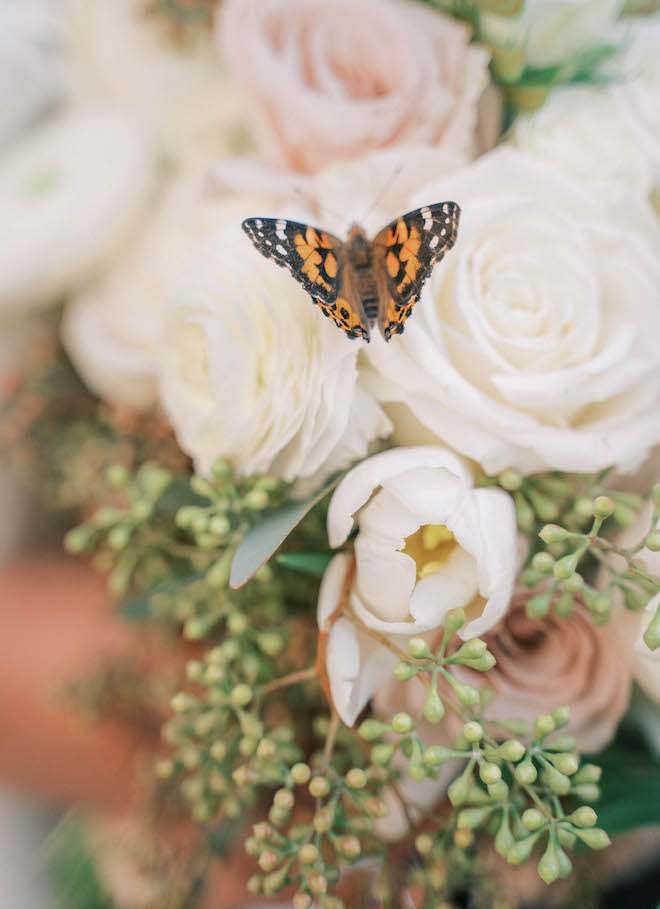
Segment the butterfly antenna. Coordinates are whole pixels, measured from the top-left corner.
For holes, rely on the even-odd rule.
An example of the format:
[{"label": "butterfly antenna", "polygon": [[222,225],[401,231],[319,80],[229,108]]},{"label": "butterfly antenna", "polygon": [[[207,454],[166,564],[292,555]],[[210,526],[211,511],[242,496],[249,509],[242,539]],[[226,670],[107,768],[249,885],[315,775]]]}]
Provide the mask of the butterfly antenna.
[{"label": "butterfly antenna", "polygon": [[364,223],[365,219],[370,215],[382,200],[390,188],[392,184],[402,171],[404,167],[400,164],[397,164],[377,195],[368,208],[359,218],[359,223]]}]

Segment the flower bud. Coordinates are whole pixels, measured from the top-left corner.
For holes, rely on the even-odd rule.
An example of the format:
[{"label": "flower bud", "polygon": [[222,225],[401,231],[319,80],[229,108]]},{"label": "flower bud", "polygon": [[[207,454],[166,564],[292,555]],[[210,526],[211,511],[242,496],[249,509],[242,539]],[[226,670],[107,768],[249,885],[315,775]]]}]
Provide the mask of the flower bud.
[{"label": "flower bud", "polygon": [[238,683],[232,690],[230,695],[232,703],[235,707],[245,707],[252,699],[253,695],[253,691],[251,687],[244,683]]},{"label": "flower bud", "polygon": [[556,726],[553,717],[549,714],[537,716],[534,722],[534,726],[533,737],[535,741],[541,741],[555,730]]},{"label": "flower bud", "polygon": [[528,759],[517,765],[514,771],[514,775],[517,781],[522,785],[529,785],[535,781],[537,777],[537,771],[532,761]]},{"label": "flower bud", "polygon": [[465,724],[463,728],[463,736],[468,742],[472,743],[480,741],[483,737],[484,731],[482,726],[477,721],[472,721]]},{"label": "flower bud", "polygon": [[274,870],[277,865],[279,860],[278,855],[273,849],[264,849],[258,857],[258,864],[263,871],[268,872]]},{"label": "flower bud", "polygon": [[310,781],[308,789],[313,798],[323,798],[329,791],[330,787],[327,779],[322,776],[316,776]]},{"label": "flower bud", "polygon": [[535,808],[530,808],[525,811],[522,816],[522,822],[526,829],[533,833],[538,830],[548,822],[548,819],[542,812]]},{"label": "flower bud", "polygon": [[374,741],[379,738],[380,738],[386,733],[392,731],[390,726],[375,719],[370,718],[362,722],[358,728],[358,734],[364,739],[369,742]]},{"label": "flower bud", "polygon": [[605,848],[611,844],[608,834],[601,828],[592,827],[588,829],[574,829],[575,835],[584,842],[592,849],[597,850]]},{"label": "flower bud", "polygon": [[565,827],[559,826],[557,829],[557,835],[560,844],[566,848],[570,849],[574,849],[578,838],[568,829]]},{"label": "flower bud", "polygon": [[409,680],[416,676],[419,671],[419,668],[413,664],[405,661],[401,661],[394,667],[394,676],[399,681],[404,682]]},{"label": "flower bud", "polygon": [[464,643],[452,657],[453,661],[460,662],[475,660],[482,656],[486,652],[487,648],[486,642],[478,638],[474,638]]},{"label": "flower bud", "polygon": [[493,806],[486,806],[488,807],[467,808],[460,811],[457,816],[457,827],[460,829],[472,830],[480,826],[493,810]]},{"label": "flower bud", "polygon": [[194,696],[184,692],[180,692],[173,696],[170,703],[173,711],[176,713],[183,713],[194,709],[199,706],[199,701]]},{"label": "flower bud", "polygon": [[526,752],[526,748],[522,743],[515,739],[510,739],[501,744],[498,748],[498,753],[504,760],[516,762],[520,761]]},{"label": "flower bud", "polygon": [[302,864],[313,864],[319,857],[319,852],[317,847],[311,843],[302,844],[298,854],[299,859]]},{"label": "flower bud", "polygon": [[[570,706],[561,706],[554,709],[551,714],[556,729],[566,725],[570,722],[571,717]],[[553,740],[556,743],[561,737]],[[572,747],[574,747],[574,740]]]},{"label": "flower bud", "polygon": [[263,886],[263,880],[262,876],[258,875],[252,875],[247,882],[246,887],[248,891],[253,895],[258,895],[262,892]]},{"label": "flower bud", "polygon": [[408,772],[411,778],[416,782],[421,782],[427,777],[427,769],[424,764],[417,760],[412,760],[408,766]]},{"label": "flower bud", "polygon": [[648,534],[645,540],[645,544],[646,548],[653,552],[657,552],[660,551],[660,530],[654,530]]},{"label": "flower bud", "polygon": [[282,788],[277,790],[273,798],[273,803],[280,809],[287,811],[289,811],[293,808],[295,801],[293,794],[287,789]]},{"label": "flower bud", "polygon": [[504,780],[500,779],[494,783],[488,785],[488,793],[493,800],[497,801],[503,801],[507,799],[509,795],[509,787]]},{"label": "flower bud", "polygon": [[546,524],[539,533],[539,537],[547,544],[563,541],[569,536],[569,532],[558,525],[554,524]]},{"label": "flower bud", "polygon": [[361,789],[365,787],[367,783],[367,776],[364,770],[360,768],[352,768],[346,773],[345,778],[347,784],[350,788],[357,789]]},{"label": "flower bud", "polygon": [[444,715],[445,709],[442,701],[436,689],[435,685],[431,684],[428,689],[423,708],[423,715],[426,720],[431,723],[438,723]]},{"label": "flower bud", "polygon": [[356,859],[361,853],[361,847],[360,842],[356,836],[344,836],[338,841],[339,851],[346,857],[350,859]]},{"label": "flower bud", "polygon": [[485,762],[480,765],[479,772],[479,776],[484,783],[488,785],[498,782],[501,778],[501,771],[497,764],[489,762]]},{"label": "flower bud", "polygon": [[578,593],[584,588],[584,579],[578,572],[572,573],[572,575],[565,579],[563,584],[564,590],[572,594]]},{"label": "flower bud", "polygon": [[561,580],[566,580],[576,571],[578,564],[583,553],[583,549],[579,549],[574,552],[559,559],[554,565],[553,572],[556,579]]},{"label": "flower bud", "polygon": [[528,617],[534,619],[539,619],[544,617],[547,613],[549,608],[552,591],[547,590],[533,596],[527,601],[525,609]]},{"label": "flower bud", "polygon": [[572,793],[580,800],[587,802],[597,801],[600,797],[600,787],[594,783],[581,783],[572,787]]},{"label": "flower bud", "polygon": [[[480,672],[486,672],[495,666],[496,660],[492,653],[488,651],[478,658],[473,660],[466,660],[462,665]],[[481,688],[480,699],[483,703],[484,690]],[[491,693],[490,696],[491,700],[495,693]]]},{"label": "flower bud", "polygon": [[326,805],[315,814],[313,820],[313,826],[316,832],[321,834],[329,831],[333,825],[334,819],[334,812],[331,805]]},{"label": "flower bud", "polygon": [[560,876],[560,864],[555,844],[552,838],[551,838],[545,851],[537,866],[538,874],[546,884],[550,884]]},{"label": "flower bud", "polygon": [[414,727],[414,722],[411,716],[403,711],[395,715],[392,721],[392,729],[399,734],[405,734],[411,731]]},{"label": "flower bud", "polygon": [[568,776],[575,774],[579,766],[579,761],[577,757],[574,753],[560,753],[556,754],[546,754],[547,759],[551,761],[555,768],[565,775]]},{"label": "flower bud", "polygon": [[603,772],[601,767],[596,764],[583,764],[573,778],[573,783],[597,783],[600,779]]},{"label": "flower bud", "polygon": [[528,859],[539,836],[539,832],[530,834],[530,835],[514,843],[508,851],[506,855],[507,863],[516,865],[522,863]]},{"label": "flower bud", "polygon": [[292,898],[292,903],[293,909],[309,909],[313,903],[312,897],[307,893],[303,891],[297,891]]},{"label": "flower bud", "polygon": [[479,690],[468,684],[457,681],[452,677],[451,685],[460,702],[465,706],[473,706],[479,703]]},{"label": "flower bud", "polygon": [[508,815],[504,812],[502,818],[500,825],[494,839],[494,846],[495,850],[500,856],[505,857],[508,851],[515,842],[513,835],[510,829]]},{"label": "flower bud", "polygon": [[467,800],[470,786],[472,782],[472,777],[471,772],[467,775],[465,771],[449,785],[447,791],[448,797],[452,805],[456,807],[462,804]]},{"label": "flower bud", "polygon": [[555,614],[561,618],[570,618],[573,613],[573,596],[569,591],[565,590],[554,603]]},{"label": "flower bud", "polygon": [[471,829],[463,828],[458,828],[454,834],[454,843],[460,848],[466,849],[470,847],[474,841],[474,835]]},{"label": "flower bud", "polygon": [[535,521],[535,514],[533,509],[525,499],[519,494],[514,495],[516,518],[518,528],[524,533],[530,533],[534,527]]},{"label": "flower bud", "polygon": [[520,489],[523,483],[523,477],[519,472],[512,469],[509,469],[504,471],[498,476],[497,481],[500,486],[507,491],[512,492]]},{"label": "flower bud", "polygon": [[571,780],[565,775],[552,766],[543,767],[542,776],[542,781],[557,795],[564,795],[571,789]]},{"label": "flower bud", "polygon": [[596,812],[590,806],[584,805],[574,811],[568,818],[573,824],[581,828],[593,827],[597,822],[598,818]]},{"label": "flower bud", "polygon": [[383,767],[390,763],[396,749],[396,745],[385,743],[379,743],[373,747],[371,754],[372,763]]},{"label": "flower bud", "polygon": [[660,606],[659,604],[654,616],[644,632],[643,637],[644,642],[650,650],[655,651],[660,645]]},{"label": "flower bud", "polygon": [[293,765],[290,771],[290,775],[293,782],[298,785],[304,785],[310,780],[311,772],[309,765],[305,763],[300,762]]},{"label": "flower bud", "polygon": [[454,756],[454,751],[443,746],[435,745],[437,746],[431,746],[425,750],[423,757],[424,762],[427,766],[432,767],[439,766]]},{"label": "flower bud", "polygon": [[432,654],[427,643],[423,638],[417,637],[413,637],[408,642],[408,652],[410,656],[416,659],[423,659],[430,658]]},{"label": "flower bud", "polygon": [[454,634],[466,623],[466,618],[464,610],[461,608],[457,608],[449,611],[446,615],[444,621],[444,627],[447,638],[451,637]]},{"label": "flower bud", "polygon": [[613,514],[615,507],[614,503],[611,498],[603,495],[594,498],[592,511],[594,516],[603,520]]},{"label": "flower bud", "polygon": [[427,855],[432,851],[433,845],[433,840],[430,835],[422,833],[417,836],[415,840],[415,848],[420,855]]},{"label": "flower bud", "polygon": [[542,551],[535,554],[532,560],[532,565],[536,571],[542,574],[548,574],[552,572],[555,562],[555,558],[548,552]]}]

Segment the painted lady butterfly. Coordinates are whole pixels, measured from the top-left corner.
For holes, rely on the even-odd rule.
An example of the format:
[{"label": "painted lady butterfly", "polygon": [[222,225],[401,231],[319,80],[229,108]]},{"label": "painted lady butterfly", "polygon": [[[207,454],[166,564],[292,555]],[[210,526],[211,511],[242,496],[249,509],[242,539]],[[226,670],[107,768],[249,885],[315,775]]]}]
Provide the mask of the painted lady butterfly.
[{"label": "painted lady butterfly", "polygon": [[370,241],[361,227],[353,225],[345,242],[320,229],[301,223],[281,219],[251,218],[243,221],[242,227],[257,248],[264,256],[289,269],[295,279],[300,282],[323,312],[350,338],[360,338],[368,342],[372,325],[376,323],[387,342],[395,332],[400,334],[434,266],[454,246],[461,208],[455,203],[447,201],[423,207],[400,217],[383,229]]}]

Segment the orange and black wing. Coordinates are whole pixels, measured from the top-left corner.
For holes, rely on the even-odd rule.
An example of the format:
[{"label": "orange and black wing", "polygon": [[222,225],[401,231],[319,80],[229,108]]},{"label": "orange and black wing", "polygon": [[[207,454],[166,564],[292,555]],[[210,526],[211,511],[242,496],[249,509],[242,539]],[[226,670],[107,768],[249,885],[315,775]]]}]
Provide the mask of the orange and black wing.
[{"label": "orange and black wing", "polygon": [[456,239],[460,214],[460,207],[455,202],[443,202],[423,207],[402,216],[379,232],[373,240],[374,254],[374,264],[377,270],[381,291],[379,303],[379,327],[387,341],[395,333],[402,333],[404,325],[420,295],[423,285],[430,275],[434,267],[453,246]]},{"label": "orange and black wing", "polygon": [[282,219],[252,218],[243,221],[242,228],[265,258],[271,258],[279,265],[288,268],[294,278],[302,284],[309,294],[327,304],[335,303],[341,286],[343,265],[342,242],[336,237],[320,229],[301,223]]},{"label": "orange and black wing", "polygon": [[350,338],[362,338],[369,341],[369,330],[360,302],[350,290],[350,266],[345,262],[344,244],[335,236],[316,227],[283,219],[253,218],[243,221],[242,228],[265,258],[272,258],[278,265],[288,268],[292,275],[306,290],[325,315],[333,319],[336,325]]}]

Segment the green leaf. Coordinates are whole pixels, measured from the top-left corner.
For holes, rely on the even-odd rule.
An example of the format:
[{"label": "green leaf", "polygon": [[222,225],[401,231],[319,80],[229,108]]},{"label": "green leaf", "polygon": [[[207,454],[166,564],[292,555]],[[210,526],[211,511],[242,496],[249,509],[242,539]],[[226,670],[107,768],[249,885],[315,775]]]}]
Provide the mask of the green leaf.
[{"label": "green leaf", "polygon": [[267,562],[291,532],[308,513],[317,504],[337,485],[344,474],[340,474],[310,497],[300,501],[291,501],[265,517],[263,521],[248,531],[246,535],[237,548],[232,563],[230,577],[230,588],[238,589],[251,579],[261,566]]},{"label": "green leaf", "polygon": [[285,567],[298,572],[320,576],[324,573],[329,563],[335,554],[329,550],[324,552],[301,552],[283,553],[276,557],[277,562]]},{"label": "green leaf", "polygon": [[620,736],[617,741],[594,759],[604,769],[600,784],[602,795],[596,807],[599,825],[612,835],[646,826],[660,824],[660,763],[649,753],[642,739]]}]

